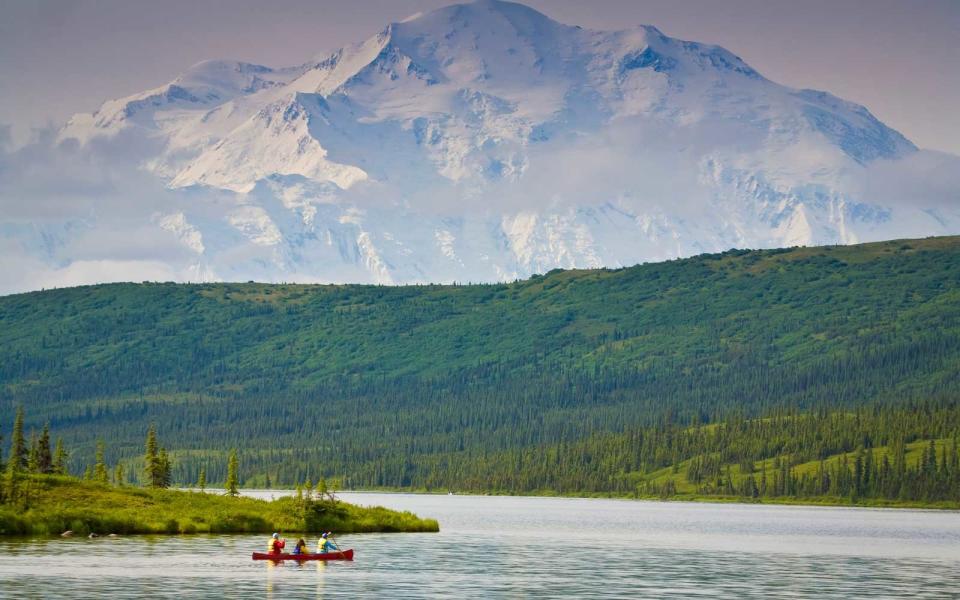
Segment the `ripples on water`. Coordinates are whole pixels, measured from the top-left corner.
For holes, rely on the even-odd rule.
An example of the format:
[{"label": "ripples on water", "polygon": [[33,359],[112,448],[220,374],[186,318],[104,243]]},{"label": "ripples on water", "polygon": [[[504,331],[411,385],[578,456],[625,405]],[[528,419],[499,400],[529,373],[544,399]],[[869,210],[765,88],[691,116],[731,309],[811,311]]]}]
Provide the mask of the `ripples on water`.
[{"label": "ripples on water", "polygon": [[407,509],[441,520],[441,534],[386,534],[341,536],[341,543],[358,551],[355,562],[269,564],[250,560],[250,552],[264,548],[267,536],[155,536],[88,539],[37,539],[0,542],[0,597],[181,597],[350,598],[371,597],[644,598],[960,598],[960,513],[947,512],[641,502],[595,500],[492,497],[343,494],[350,501]]}]

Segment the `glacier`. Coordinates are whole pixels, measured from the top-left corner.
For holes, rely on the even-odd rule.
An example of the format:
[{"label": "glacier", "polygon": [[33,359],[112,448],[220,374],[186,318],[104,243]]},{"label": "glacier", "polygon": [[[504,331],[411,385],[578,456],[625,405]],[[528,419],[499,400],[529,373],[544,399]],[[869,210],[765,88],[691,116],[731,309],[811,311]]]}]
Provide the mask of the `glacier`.
[{"label": "glacier", "polygon": [[[105,103],[92,114],[77,114],[49,142],[71,161],[101,173],[84,202],[55,199],[47,215],[9,209],[0,220],[1,265],[21,272],[3,284],[10,289],[125,279],[220,280],[402,284],[409,283],[507,281],[558,268],[617,267],[728,249],[834,244],[960,233],[960,158],[922,150],[860,106],[820,91],[794,89],[769,80],[722,47],[675,39],[647,24],[619,31],[594,31],[557,22],[522,4],[493,0],[447,6],[388,26],[366,40],[297,66],[277,69],[232,61],[204,61],[164,86]],[[24,193],[0,184],[3,205],[28,202]],[[136,232],[133,241],[107,243],[115,232]],[[134,173],[118,184],[116,161]]]}]

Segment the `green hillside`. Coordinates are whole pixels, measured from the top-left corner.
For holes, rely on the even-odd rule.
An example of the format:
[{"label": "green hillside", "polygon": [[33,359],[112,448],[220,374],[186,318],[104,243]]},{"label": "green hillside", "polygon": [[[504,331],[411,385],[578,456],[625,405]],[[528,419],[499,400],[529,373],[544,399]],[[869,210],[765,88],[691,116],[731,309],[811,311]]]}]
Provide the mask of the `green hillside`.
[{"label": "green hillside", "polygon": [[555,271],[511,284],[389,287],[352,285],[176,284],[113,284],[0,297],[0,421],[8,428],[16,405],[27,406],[28,428],[48,421],[77,451],[71,460],[75,470],[89,463],[97,437],[110,439],[108,460],[135,463],[149,421],[175,451],[175,479],[189,482],[203,464],[211,481],[223,478],[225,448],[240,446],[247,483],[291,483],[312,476],[343,477],[347,486],[459,486],[458,475],[440,464],[557,447],[664,423],[712,423],[732,415],[763,416],[785,409],[849,408],[867,405],[905,406],[914,401],[953,403],[960,395],[960,236],[836,247],[730,252],[614,270]]}]

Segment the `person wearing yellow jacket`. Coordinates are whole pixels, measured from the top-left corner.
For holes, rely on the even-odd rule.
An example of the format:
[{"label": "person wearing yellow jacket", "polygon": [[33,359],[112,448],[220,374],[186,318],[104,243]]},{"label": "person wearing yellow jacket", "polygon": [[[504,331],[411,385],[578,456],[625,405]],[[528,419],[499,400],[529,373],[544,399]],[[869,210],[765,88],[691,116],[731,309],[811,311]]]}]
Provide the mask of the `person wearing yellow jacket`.
[{"label": "person wearing yellow jacket", "polygon": [[318,542],[317,551],[319,553],[326,553],[340,550],[330,539],[328,539],[332,532],[323,532]]}]

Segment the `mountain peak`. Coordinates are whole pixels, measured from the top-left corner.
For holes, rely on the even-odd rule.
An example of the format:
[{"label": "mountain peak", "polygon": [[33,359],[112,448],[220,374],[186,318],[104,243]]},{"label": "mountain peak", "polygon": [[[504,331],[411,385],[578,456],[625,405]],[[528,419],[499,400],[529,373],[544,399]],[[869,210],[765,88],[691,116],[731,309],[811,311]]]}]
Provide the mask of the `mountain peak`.
[{"label": "mountain peak", "polygon": [[502,0],[471,0],[467,2],[452,4],[429,11],[420,15],[415,19],[404,20],[408,23],[416,22],[421,19],[428,20],[444,20],[453,21],[471,18],[496,16],[518,21],[541,21],[558,23],[546,15],[524,4]]},{"label": "mountain peak", "polygon": [[416,17],[392,24],[396,32],[407,39],[422,36],[436,38],[468,31],[474,35],[487,36],[498,30],[502,34],[529,36],[550,35],[554,29],[576,29],[557,22],[542,13],[522,4],[500,0],[476,0],[466,3],[454,4],[421,14]]}]

